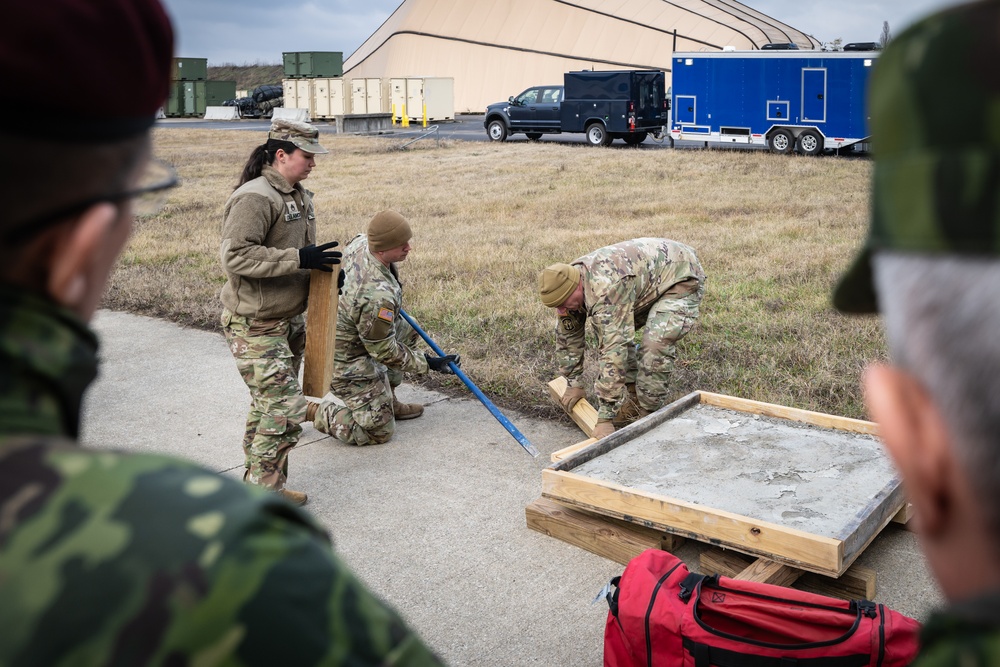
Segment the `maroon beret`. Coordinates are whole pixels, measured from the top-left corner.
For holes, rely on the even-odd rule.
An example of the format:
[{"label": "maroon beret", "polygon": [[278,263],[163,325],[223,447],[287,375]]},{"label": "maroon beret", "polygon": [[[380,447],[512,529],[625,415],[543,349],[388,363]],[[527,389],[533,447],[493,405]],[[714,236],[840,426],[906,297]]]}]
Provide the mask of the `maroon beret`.
[{"label": "maroon beret", "polygon": [[[149,129],[168,94],[174,36],[169,18],[158,0],[7,0],[3,14],[7,26],[0,44],[0,133],[47,136],[54,139],[93,142],[128,138]],[[33,120],[32,114],[43,115]]]}]

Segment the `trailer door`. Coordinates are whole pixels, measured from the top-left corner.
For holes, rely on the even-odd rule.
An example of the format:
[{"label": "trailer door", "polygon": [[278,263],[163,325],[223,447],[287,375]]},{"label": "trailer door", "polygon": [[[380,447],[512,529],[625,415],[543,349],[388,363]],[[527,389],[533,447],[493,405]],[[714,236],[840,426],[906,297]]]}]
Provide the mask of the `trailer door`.
[{"label": "trailer door", "polygon": [[802,122],[826,122],[826,95],[827,73],[825,68],[803,68],[802,73]]}]

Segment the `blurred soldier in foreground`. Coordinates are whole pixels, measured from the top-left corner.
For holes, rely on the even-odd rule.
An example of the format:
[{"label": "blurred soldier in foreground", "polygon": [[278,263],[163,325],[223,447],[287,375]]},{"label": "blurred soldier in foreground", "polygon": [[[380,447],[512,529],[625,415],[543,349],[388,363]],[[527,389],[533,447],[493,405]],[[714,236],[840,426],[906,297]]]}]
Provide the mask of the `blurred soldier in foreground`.
[{"label": "blurred soldier in foreground", "polygon": [[[155,212],[150,195],[177,183],[171,169],[150,161],[150,128],[168,90],[173,40],[169,20],[157,0],[48,0],[4,5],[11,28],[0,42],[0,107],[6,115],[0,129],[11,167],[0,185],[6,205],[0,221],[0,665],[202,665],[437,664],[436,660],[395,614],[364,589],[332,552],[323,530],[306,514],[275,495],[219,476],[192,463],[165,457],[83,449],[77,443],[82,395],[97,373],[97,339],[86,323],[95,311],[115,261],[128,239],[134,214]],[[27,113],[12,121],[10,114],[26,98],[36,110],[61,108],[63,92],[51,83],[52,72],[88,91],[91,100],[71,113],[39,122]]]},{"label": "blurred soldier in foreground", "polygon": [[341,263],[336,240],[316,246],[316,222],[311,192],[301,185],[315,165],[315,155],[329,152],[318,142],[319,130],[306,123],[278,119],[273,121],[266,142],[256,147],[245,164],[237,187],[225,204],[220,258],[228,279],[219,295],[224,306],[220,321],[239,371],[250,392],[251,402],[243,438],[246,471],[244,481],[274,490],[299,506],[307,502],[307,494],[286,488],[289,451],[297,444],[306,414],[306,402],[298,382],[306,335],[304,316],[309,294],[311,268],[331,272]]},{"label": "blurred soldier in foreground", "polygon": [[[879,59],[873,76],[870,97],[875,159],[870,233],[864,250],[834,293],[834,305],[846,312],[882,312],[893,365],[870,367],[864,378],[866,402],[914,506],[916,527],[926,559],[950,606],[933,614],[923,629],[917,665],[1000,665],[1000,262],[1000,42],[1000,2],[994,0],[962,6],[925,19],[896,38]],[[962,127],[949,130],[958,118]]]},{"label": "blurred soldier in foreground", "polygon": [[[552,264],[540,274],[540,294],[543,305],[557,309],[556,346],[560,374],[568,379],[568,388],[560,403],[568,413],[586,394],[582,381],[586,323],[591,321],[597,342],[599,371],[595,387],[598,400],[598,423],[591,437],[601,438],[611,434],[615,429],[660,408],[667,403],[669,382],[676,357],[676,342],[688,333],[697,319],[704,289],[705,275],[693,249],[683,244],[665,239],[641,238],[604,247],[566,264]],[[637,350],[634,341],[636,330],[645,327]]]},{"label": "blurred soldier in foreground", "polygon": [[449,362],[461,363],[458,355],[432,356],[416,351],[417,333],[402,317],[402,289],[396,264],[405,260],[410,251],[412,234],[408,221],[395,211],[382,211],[370,221],[366,233],[355,237],[344,251],[345,280],[338,311],[334,370],[331,391],[344,405],[329,401],[309,404],[307,415],[317,429],[347,444],[364,445],[386,443],[394,433],[395,421],[421,417],[423,405],[399,403],[395,395],[404,371],[421,374],[430,370],[450,374]]}]

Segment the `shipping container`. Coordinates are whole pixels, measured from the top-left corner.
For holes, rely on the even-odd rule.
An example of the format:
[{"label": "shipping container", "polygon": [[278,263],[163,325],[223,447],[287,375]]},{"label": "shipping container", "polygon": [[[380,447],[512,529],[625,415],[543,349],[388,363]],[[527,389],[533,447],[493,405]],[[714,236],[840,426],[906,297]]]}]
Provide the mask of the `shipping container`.
[{"label": "shipping container", "polygon": [[349,98],[346,93],[346,85],[343,78],[318,78],[311,80],[312,84],[314,113],[310,117],[319,118],[331,118],[352,112],[349,103]]},{"label": "shipping container", "polygon": [[454,120],[454,79],[449,77],[421,77],[406,79],[406,112],[409,119],[419,121],[425,118],[429,121],[446,120]]},{"label": "shipping container", "polygon": [[205,99],[206,106],[220,106],[226,101],[231,100],[236,98],[236,81],[210,81],[205,82],[206,86]]},{"label": "shipping container", "polygon": [[283,57],[283,65],[285,76],[289,78],[328,78],[341,77],[343,73],[343,52],[284,52]]},{"label": "shipping container", "polygon": [[406,84],[406,79],[402,78],[392,78],[389,80],[390,94],[390,104],[394,120],[402,120],[403,114],[406,108],[407,101]]},{"label": "shipping container", "polygon": [[351,103],[352,114],[368,114],[367,103],[367,80],[363,78],[350,79]]},{"label": "shipping container", "polygon": [[372,114],[389,112],[389,102],[388,79],[368,78],[366,81],[366,87],[367,101],[366,105],[367,113]]},{"label": "shipping container", "polygon": [[172,79],[178,81],[207,80],[207,58],[174,58],[172,64]]},{"label": "shipping container", "polygon": [[206,81],[186,81],[182,83],[184,88],[183,113],[184,116],[204,116],[206,107]]},{"label": "shipping container", "polygon": [[312,79],[300,79],[283,79],[282,84],[284,101],[283,106],[286,108],[295,108],[306,109],[311,117],[315,114],[315,109],[314,98],[312,88]]},{"label": "shipping container", "polygon": [[184,109],[184,82],[180,81],[171,81],[169,91],[169,95],[165,109],[165,115],[168,117],[178,117],[183,115]]}]

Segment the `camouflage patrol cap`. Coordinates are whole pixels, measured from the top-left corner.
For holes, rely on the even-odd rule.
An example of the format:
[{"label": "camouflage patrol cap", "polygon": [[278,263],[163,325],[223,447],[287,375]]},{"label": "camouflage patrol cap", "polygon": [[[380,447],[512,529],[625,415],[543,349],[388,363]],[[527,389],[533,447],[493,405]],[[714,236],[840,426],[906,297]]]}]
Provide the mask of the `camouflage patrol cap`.
[{"label": "camouflage patrol cap", "polygon": [[580,270],[574,266],[562,263],[556,263],[545,268],[541,273],[539,279],[539,292],[542,303],[547,307],[557,307],[563,304],[576,288],[580,281]]},{"label": "camouflage patrol cap", "polygon": [[924,19],[893,40],[879,59],[872,76],[869,98],[875,159],[872,189],[871,225],[866,245],[834,291],[833,303],[840,311],[860,313],[877,312],[878,306],[872,282],[871,256],[881,250],[918,253],[997,257],[1000,253],[1000,76],[996,67],[1000,57],[1000,0],[988,0],[956,7]]},{"label": "camouflage patrol cap", "polygon": [[325,154],[329,152],[318,142],[319,130],[312,125],[302,122],[284,119],[276,119],[272,122],[268,138],[292,143],[302,151],[312,154]]}]

